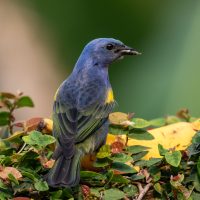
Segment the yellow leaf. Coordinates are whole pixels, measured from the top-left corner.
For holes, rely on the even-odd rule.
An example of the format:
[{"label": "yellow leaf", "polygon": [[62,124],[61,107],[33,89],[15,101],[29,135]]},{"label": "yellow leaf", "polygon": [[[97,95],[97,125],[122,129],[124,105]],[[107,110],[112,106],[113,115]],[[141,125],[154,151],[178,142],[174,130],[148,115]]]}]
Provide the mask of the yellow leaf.
[{"label": "yellow leaf", "polygon": [[109,116],[110,123],[116,125],[120,125],[124,122],[128,120],[128,114],[120,112],[113,112],[115,113],[111,113]]},{"label": "yellow leaf", "polygon": [[[161,157],[158,150],[158,144],[160,144],[166,149],[174,148],[174,146],[176,150],[185,150],[191,143],[192,138],[195,134],[196,132],[193,127],[193,123],[183,122],[180,122],[173,124],[154,129],[147,131],[150,133],[154,136],[155,139],[151,140],[138,140],[129,138],[128,142],[128,146],[136,145],[140,145],[144,146],[149,147],[148,151],[149,151],[147,155],[144,156],[145,159],[148,159],[152,157],[157,158]],[[112,144],[115,140],[116,136],[108,134],[107,140],[106,144]],[[126,138],[125,134],[120,137],[124,140],[126,139]]]}]

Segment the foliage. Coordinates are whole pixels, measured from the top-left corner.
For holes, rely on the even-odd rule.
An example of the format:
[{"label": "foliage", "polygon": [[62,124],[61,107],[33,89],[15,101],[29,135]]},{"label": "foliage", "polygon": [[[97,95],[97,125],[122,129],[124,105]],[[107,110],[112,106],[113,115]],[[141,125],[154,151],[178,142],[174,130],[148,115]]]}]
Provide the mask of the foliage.
[{"label": "foliage", "polygon": [[[125,143],[119,140],[111,144],[102,146],[96,156],[95,162],[93,163],[94,171],[85,170],[81,171],[81,179],[80,186],[73,188],[50,188],[43,178],[53,164],[52,155],[54,147],[55,138],[48,134],[44,134],[45,125],[43,118],[35,118],[22,122],[15,123],[13,114],[14,110],[26,106],[33,107],[32,99],[21,94],[16,95],[8,93],[1,93],[0,98],[0,103],[2,111],[0,111],[0,122],[2,139],[0,141],[0,200],[6,200],[15,197],[26,197],[36,199],[49,199],[53,200],[64,199],[82,199],[87,200],[92,199],[103,200],[122,199],[166,199],[195,200],[200,198],[200,158],[200,147],[199,143],[200,139],[200,132],[196,133],[189,148],[182,152],[175,149],[166,149],[161,145],[157,145],[162,158],[152,158],[148,160],[143,159],[149,148],[144,146],[139,145],[127,146],[128,138],[135,138],[141,140],[153,140],[153,136],[148,131],[149,128],[156,127],[183,120],[187,121],[191,120],[183,112],[181,116],[173,117],[160,118],[148,121],[140,118],[133,118],[132,115],[120,114],[116,115],[111,121],[110,132],[116,135],[121,134],[125,134],[127,139]],[[124,117],[120,121],[120,115]],[[18,130],[14,130],[16,126]]]}]

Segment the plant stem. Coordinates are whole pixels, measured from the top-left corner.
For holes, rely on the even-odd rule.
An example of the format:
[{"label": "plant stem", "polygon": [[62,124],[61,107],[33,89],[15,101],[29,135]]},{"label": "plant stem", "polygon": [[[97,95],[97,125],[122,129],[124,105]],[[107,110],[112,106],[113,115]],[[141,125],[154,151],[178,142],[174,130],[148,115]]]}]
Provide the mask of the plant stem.
[{"label": "plant stem", "polygon": [[17,152],[18,154],[22,152],[26,145],[26,143],[24,143],[20,150]]},{"label": "plant stem", "polygon": [[126,134],[126,139],[125,144],[126,148],[128,146],[128,142],[129,138],[128,139],[128,134]]},{"label": "plant stem", "polygon": [[148,183],[141,191],[137,199],[135,200],[142,200],[145,195],[153,184],[152,183]]}]

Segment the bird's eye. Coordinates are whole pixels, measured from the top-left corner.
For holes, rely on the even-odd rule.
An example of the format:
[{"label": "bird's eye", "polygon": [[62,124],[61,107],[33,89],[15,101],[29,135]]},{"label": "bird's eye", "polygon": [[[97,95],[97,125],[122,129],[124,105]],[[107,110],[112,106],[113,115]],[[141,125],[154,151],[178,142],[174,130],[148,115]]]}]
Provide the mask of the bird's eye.
[{"label": "bird's eye", "polygon": [[115,47],[114,46],[113,44],[108,44],[106,47],[106,49],[111,50]]}]

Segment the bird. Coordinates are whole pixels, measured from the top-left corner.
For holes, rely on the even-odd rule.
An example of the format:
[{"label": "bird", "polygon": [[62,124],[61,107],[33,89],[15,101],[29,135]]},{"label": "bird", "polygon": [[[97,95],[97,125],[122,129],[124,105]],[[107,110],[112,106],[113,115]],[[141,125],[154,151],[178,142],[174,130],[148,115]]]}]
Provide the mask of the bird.
[{"label": "bird", "polygon": [[139,55],[139,52],[116,39],[110,38],[98,38],[91,41],[85,46],[72,71],[72,72],[65,81],[61,84],[56,92],[54,99],[52,119],[53,117],[53,134],[57,141],[55,150],[52,157],[55,161],[54,165],[48,173],[45,179],[50,187],[64,187],[69,188],[77,186],[80,181],[80,171],[81,167],[80,162],[82,157],[86,154],[91,154],[98,151],[101,146],[105,144],[109,126],[109,115],[113,110],[116,103],[109,77],[108,71],[110,64],[117,60],[121,59],[126,55]]}]

